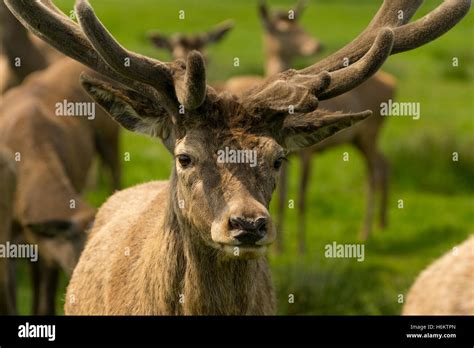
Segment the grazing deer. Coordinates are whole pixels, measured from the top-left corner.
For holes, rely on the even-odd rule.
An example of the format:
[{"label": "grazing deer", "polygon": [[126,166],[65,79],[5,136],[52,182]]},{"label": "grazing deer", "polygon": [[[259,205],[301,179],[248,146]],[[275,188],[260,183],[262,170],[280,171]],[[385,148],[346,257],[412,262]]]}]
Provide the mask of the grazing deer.
[{"label": "grazing deer", "polygon": [[[53,314],[58,272],[60,268],[70,274],[78,259],[85,240],[85,231],[94,219],[95,211],[84,202],[80,194],[84,187],[94,153],[94,128],[86,117],[67,117],[56,114],[56,104],[64,99],[70,102],[83,102],[84,92],[76,80],[85,67],[69,58],[65,58],[42,71],[26,79],[22,85],[9,91],[0,105],[0,147],[6,148],[15,154],[16,166],[16,190],[12,208],[12,216],[13,224],[11,233],[4,232],[14,237],[18,235],[27,243],[39,245],[39,259],[37,263],[32,262],[33,269],[34,307],[32,311],[36,314]],[[10,184],[1,182],[2,187]]]},{"label": "grazing deer", "polygon": [[405,303],[402,314],[407,315],[474,315],[474,235],[471,235],[467,240],[434,262],[419,275],[407,294]]},{"label": "grazing deer", "polygon": [[196,50],[200,52],[207,61],[207,55],[205,51],[206,46],[216,43],[222,40],[226,35],[234,26],[233,21],[228,20],[217,25],[212,29],[204,33],[192,35],[188,35],[180,33],[176,33],[169,37],[156,31],[150,33],[149,38],[157,48],[168,50],[174,59],[181,59],[185,60],[187,56],[191,51]]},{"label": "grazing deer", "polygon": [[[407,24],[423,1],[386,0],[365,31],[351,43],[332,55],[302,70],[289,70],[273,76],[241,96],[217,92],[207,85],[204,60],[197,51],[189,53],[186,61],[165,63],[130,51],[121,46],[100,22],[87,0],[77,0],[75,9],[80,26],[65,16],[60,16],[38,2],[5,0],[6,4],[25,26],[61,51],[117,83],[82,75],[82,86],[116,121],[129,130],[159,137],[175,158],[175,165],[169,181],[155,181],[114,193],[99,211],[85,249],[68,286],[65,309],[66,314],[271,314],[275,312],[275,299],[265,254],[276,235],[267,209],[277,182],[279,169],[287,152],[310,146],[370,115],[370,111],[346,114],[318,109],[318,101],[332,98],[356,87],[377,71],[389,55],[413,49],[434,40],[454,26],[470,9],[470,0],[448,0],[426,16],[412,23]],[[257,166],[220,159],[223,150],[254,152],[258,159]],[[348,57],[351,64],[345,68],[342,57]],[[295,113],[288,113],[288,105],[294,105]],[[396,14],[400,11],[406,14],[401,21]]]}]

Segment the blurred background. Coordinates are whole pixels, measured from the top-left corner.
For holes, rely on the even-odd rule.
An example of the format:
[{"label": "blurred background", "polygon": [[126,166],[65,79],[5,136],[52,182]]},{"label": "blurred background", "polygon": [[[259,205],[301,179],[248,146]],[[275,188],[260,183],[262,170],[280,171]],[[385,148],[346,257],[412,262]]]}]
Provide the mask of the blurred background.
[{"label": "blurred background", "polygon": [[[396,102],[420,102],[422,115],[418,121],[408,117],[390,117],[385,123],[380,143],[391,164],[390,197],[388,206],[389,226],[383,231],[376,227],[372,236],[365,244],[365,261],[359,262],[354,259],[329,259],[324,257],[324,245],[332,243],[360,243],[357,237],[364,216],[366,181],[366,167],[358,151],[349,145],[337,147],[316,156],[309,184],[307,216],[307,252],[300,256],[296,250],[296,209],[288,209],[284,232],[284,252],[269,254],[277,293],[279,314],[360,315],[399,314],[402,306],[398,296],[405,294],[419,272],[435,259],[465,239],[474,229],[474,138],[474,83],[474,28],[471,13],[456,28],[436,41],[414,51],[390,57],[382,68],[398,79]],[[264,61],[261,23],[258,17],[256,1],[176,0],[90,0],[98,16],[118,40],[129,49],[164,60],[171,60],[169,53],[155,49],[145,35],[153,28],[166,34],[202,32],[229,18],[235,20],[235,27],[221,43],[209,47],[209,80],[224,80],[233,76],[264,73]],[[303,67],[343,46],[361,32],[380,6],[381,0],[311,0],[301,20],[303,27],[325,45],[326,50],[320,57],[298,60],[295,67]],[[124,131],[121,135],[121,154],[130,153],[130,161],[123,161],[123,188],[156,179],[167,179],[170,173],[171,157],[159,141]],[[99,171],[97,184],[91,186],[86,193],[87,200],[98,208],[111,193],[107,178]],[[31,296],[29,275],[26,263],[20,266],[25,269],[19,282],[18,304],[21,315],[30,313]],[[300,161],[290,159],[289,199],[296,200]],[[415,18],[422,16],[441,2],[427,0]],[[68,14],[73,8],[73,0],[55,0],[56,4]],[[67,280],[63,277],[57,301],[61,314]],[[295,2],[270,0],[269,5],[288,10]],[[459,67],[452,67],[453,57],[459,58]],[[185,20],[178,19],[180,9],[185,11]],[[240,67],[234,67],[234,57],[239,57]],[[459,153],[459,161],[453,162],[453,152]],[[398,199],[405,201],[403,209],[398,208]],[[344,152],[349,153],[350,161],[343,161]],[[294,295],[294,304],[287,301],[290,294]]]}]

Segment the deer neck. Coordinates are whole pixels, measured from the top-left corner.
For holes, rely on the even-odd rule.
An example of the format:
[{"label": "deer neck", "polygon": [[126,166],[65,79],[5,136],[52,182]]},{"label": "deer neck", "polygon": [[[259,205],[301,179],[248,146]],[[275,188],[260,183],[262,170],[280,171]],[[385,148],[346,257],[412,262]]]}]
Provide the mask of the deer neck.
[{"label": "deer neck", "polygon": [[[165,217],[163,239],[159,242],[160,250],[155,257],[162,260],[157,267],[157,273],[164,275],[156,296],[159,300],[161,308],[165,307],[164,314],[222,315],[227,314],[259,314],[254,311],[263,300],[258,298],[257,290],[259,274],[264,269],[267,276],[267,260],[223,260],[218,255],[217,251],[200,240],[199,233],[194,226],[187,222],[178,205],[178,200],[171,190],[166,219]],[[169,187],[174,187],[172,179]]]},{"label": "deer neck", "polygon": [[284,54],[277,48],[272,39],[265,37],[264,40],[266,60],[265,65],[265,75],[268,77],[277,74],[286,70],[290,69],[292,65],[292,57]]},{"label": "deer neck", "polygon": [[271,76],[277,74],[286,70],[290,69],[291,65],[291,60],[289,57],[285,57],[280,54],[276,53],[267,53],[265,72],[266,76]]}]

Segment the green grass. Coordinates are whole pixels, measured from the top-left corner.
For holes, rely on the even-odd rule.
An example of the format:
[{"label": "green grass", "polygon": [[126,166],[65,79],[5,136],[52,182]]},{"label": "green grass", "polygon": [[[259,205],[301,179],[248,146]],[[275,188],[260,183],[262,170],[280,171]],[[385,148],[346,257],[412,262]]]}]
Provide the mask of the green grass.
[{"label": "green grass", "polygon": [[[405,293],[419,272],[433,260],[466,238],[473,230],[474,204],[472,194],[474,188],[473,99],[473,20],[471,15],[446,36],[418,50],[391,57],[383,68],[398,78],[397,101],[421,102],[421,119],[416,121],[409,118],[390,118],[386,123],[381,142],[381,148],[391,161],[392,171],[389,208],[389,227],[382,232],[376,228],[373,238],[365,244],[366,256],[364,263],[346,259],[328,259],[324,257],[324,246],[329,243],[356,243],[365,207],[365,165],[356,150],[348,146],[339,147],[318,156],[314,162],[308,195],[307,253],[304,257],[296,255],[296,211],[289,208],[284,234],[286,250],[282,255],[270,255],[280,314],[399,314],[401,307],[397,296]],[[144,38],[149,29],[159,29],[166,33],[203,31],[228,18],[236,20],[236,27],[223,43],[209,48],[210,61],[209,78],[222,80],[234,75],[263,73],[261,29],[254,1],[236,1],[230,2],[207,0],[184,1],[108,0],[92,1],[99,16],[120,42],[130,49],[162,59],[170,59],[166,53],[156,51]],[[303,24],[308,31],[322,40],[330,52],[341,47],[361,31],[376,11],[379,1],[320,0],[309,7],[303,18]],[[131,153],[131,161],[124,163],[124,187],[155,179],[166,179],[170,173],[171,157],[157,140],[123,132],[122,151]],[[86,194],[89,201],[99,207],[109,194],[107,181],[100,177],[99,184]],[[29,287],[24,275],[20,290],[21,313],[28,313],[30,304]],[[295,159],[291,166],[290,199],[296,199],[299,167]],[[64,10],[71,9],[72,0],[57,1]],[[427,1],[421,15],[440,1]],[[234,57],[240,57],[241,67],[235,68],[232,64]],[[459,57],[460,67],[454,68],[451,64],[453,57]],[[350,152],[350,162],[341,161],[344,151]],[[62,307],[65,279],[57,303]],[[186,20],[178,20],[178,10],[185,10]],[[459,152],[459,161],[454,163],[451,159],[454,151]],[[397,199],[404,199],[404,209],[397,209]],[[288,303],[288,294],[295,295],[295,303]],[[297,66],[303,66],[312,60],[297,61]],[[26,274],[26,266],[22,265],[22,274]],[[289,6],[292,2],[277,1]]]}]

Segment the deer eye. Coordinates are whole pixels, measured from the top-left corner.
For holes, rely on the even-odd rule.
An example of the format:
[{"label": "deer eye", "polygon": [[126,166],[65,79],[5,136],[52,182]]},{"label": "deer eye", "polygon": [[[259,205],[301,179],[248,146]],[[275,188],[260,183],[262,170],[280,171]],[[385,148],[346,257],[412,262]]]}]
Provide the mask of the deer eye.
[{"label": "deer eye", "polygon": [[180,164],[182,168],[186,168],[190,166],[192,162],[191,157],[188,155],[182,154],[177,156],[179,164]]},{"label": "deer eye", "polygon": [[273,165],[274,169],[278,170],[282,165],[284,160],[286,160],[286,158],[282,157],[279,158],[275,160]]}]

